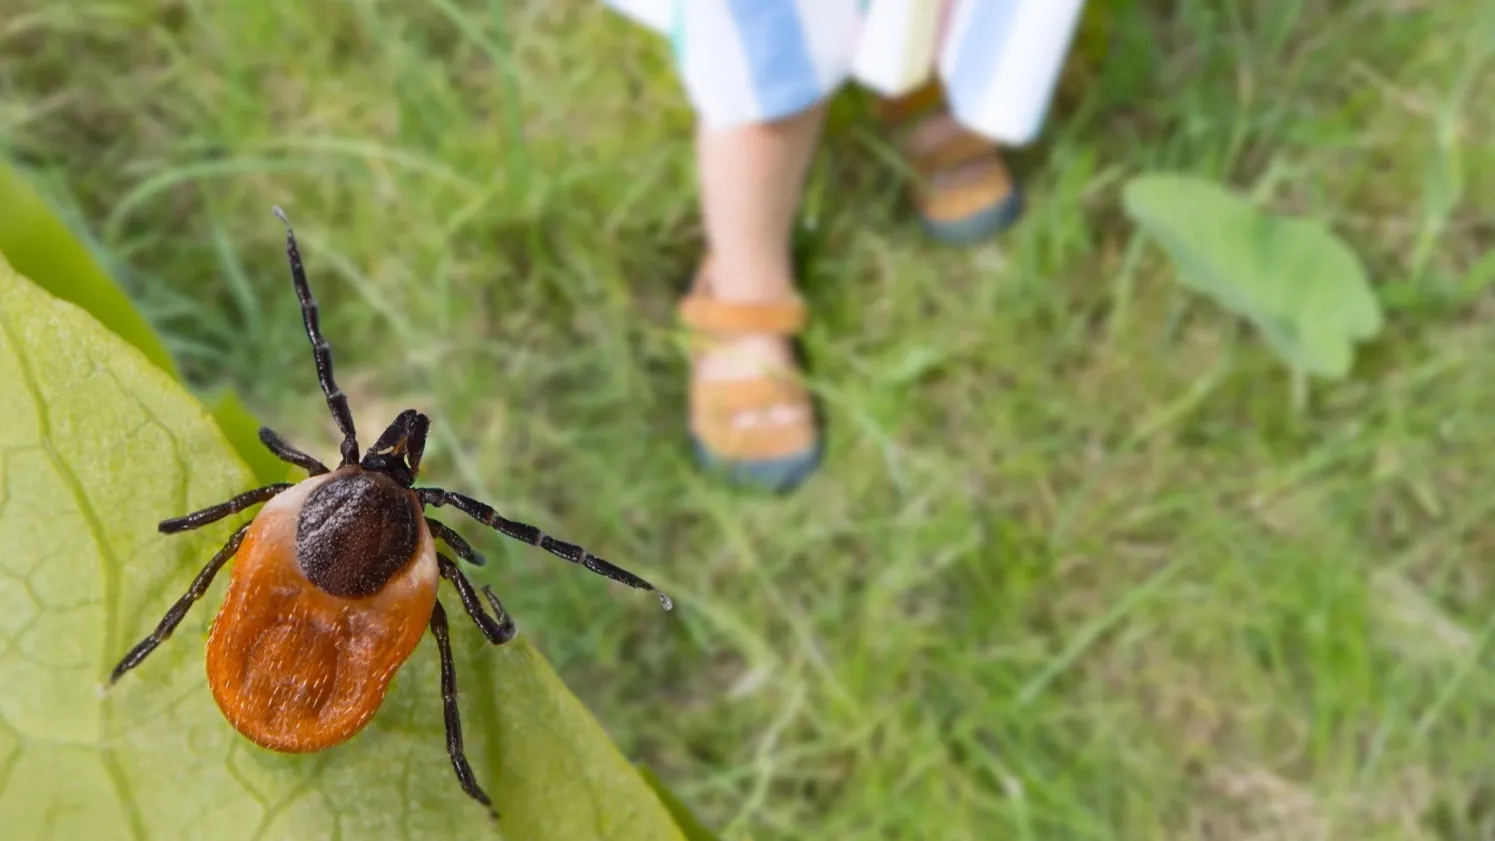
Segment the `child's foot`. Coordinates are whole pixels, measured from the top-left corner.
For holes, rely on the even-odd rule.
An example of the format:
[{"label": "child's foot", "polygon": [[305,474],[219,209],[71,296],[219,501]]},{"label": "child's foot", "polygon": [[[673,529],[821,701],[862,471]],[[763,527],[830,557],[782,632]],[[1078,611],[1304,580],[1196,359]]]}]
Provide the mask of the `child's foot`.
[{"label": "child's foot", "polygon": [[810,394],[798,375],[790,338],[801,331],[805,317],[804,303],[796,298],[766,303],[738,303],[719,300],[712,295],[704,265],[690,293],[680,303],[680,318],[693,333],[692,370],[689,411],[690,432],[698,461],[707,469],[722,472],[731,484],[776,492],[793,489],[813,472],[820,460],[821,442]]},{"label": "child's foot", "polygon": [[914,199],[926,231],[937,240],[954,244],[967,244],[986,239],[1010,227],[1022,212],[1022,197],[994,145],[962,128],[946,111],[926,118],[913,127],[902,146],[922,181],[915,189]]},{"label": "child's foot", "polygon": [[913,198],[926,231],[937,240],[953,244],[969,244],[988,238],[1010,227],[1022,212],[1022,194],[1012,179],[994,143],[961,127],[945,106],[938,85],[932,84],[906,97],[882,104],[883,123],[898,137],[899,146],[920,179],[913,189]]}]

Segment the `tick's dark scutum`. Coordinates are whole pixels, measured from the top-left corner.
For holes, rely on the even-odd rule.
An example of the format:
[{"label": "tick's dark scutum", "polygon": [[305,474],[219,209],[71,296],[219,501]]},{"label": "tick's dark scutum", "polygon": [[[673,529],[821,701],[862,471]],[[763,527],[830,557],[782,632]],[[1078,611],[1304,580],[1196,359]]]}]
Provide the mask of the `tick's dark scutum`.
[{"label": "tick's dark scutum", "polygon": [[312,492],[305,502],[298,517],[296,532],[297,561],[309,581],[327,594],[348,599],[374,595],[413,559],[418,543],[420,510],[412,493],[384,474],[355,467],[336,471],[340,474]]}]

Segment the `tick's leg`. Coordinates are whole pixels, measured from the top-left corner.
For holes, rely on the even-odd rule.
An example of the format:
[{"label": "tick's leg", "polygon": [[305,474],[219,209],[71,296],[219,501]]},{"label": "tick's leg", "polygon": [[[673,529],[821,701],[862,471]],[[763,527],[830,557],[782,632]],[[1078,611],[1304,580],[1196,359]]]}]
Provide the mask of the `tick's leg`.
[{"label": "tick's leg", "polygon": [[486,559],[475,551],[459,533],[442,523],[428,517],[426,521],[429,529],[434,537],[446,543],[458,557],[476,566],[486,566]]},{"label": "tick's leg", "polygon": [[491,506],[458,493],[436,488],[421,488],[416,490],[423,504],[439,507],[448,504],[508,537],[537,546],[558,557],[582,566],[595,573],[635,588],[656,592],[663,607],[668,611],[673,605],[672,600],[647,581],[588,552],[577,545],[556,540],[534,526],[506,519],[497,513]]},{"label": "tick's leg", "polygon": [[205,594],[217,573],[236,552],[248,527],[247,523],[235,531],[218,553],[204,566],[187,591],[167,612],[153,632],[128,652],[111,673],[110,684],[117,682],[123,674],[138,665],[165,640],[169,638],[195,602]]},{"label": "tick's leg", "polygon": [[515,636],[516,630],[515,624],[491,589],[484,585],[483,593],[493,610],[495,617],[490,617],[484,609],[473,586],[452,560],[443,554],[438,553],[438,563],[441,576],[448,579],[455,587],[466,611],[492,645],[501,645],[508,642]]},{"label": "tick's leg", "polygon": [[261,442],[275,455],[281,460],[304,469],[312,476],[328,473],[329,469],[317,459],[310,455],[300,451],[288,443],[272,430],[266,427],[261,427],[258,434]]},{"label": "tick's leg", "polygon": [[286,248],[294,286],[301,307],[305,330],[312,347],[319,381],[335,423],[344,437],[340,447],[342,460],[340,467],[358,463],[358,447],[354,422],[346,396],[335,383],[331,350],[320,330],[318,308],[309,287],[298,245],[289,220],[279,207],[275,207],[274,212],[286,226],[287,238]]},{"label": "tick's leg", "polygon": [[464,751],[455,679],[455,669],[449,637],[449,628],[446,613],[438,600],[434,606],[429,626],[439,648],[442,692],[448,752],[460,785],[466,794],[484,805],[496,820],[498,813],[492,806],[491,800],[478,784]]},{"label": "tick's leg", "polygon": [[243,493],[227,501],[211,507],[179,517],[161,521],[158,526],[159,531],[166,534],[172,534],[192,530],[212,523],[225,517],[242,511],[251,506],[267,501],[292,486],[292,483],[275,483]]}]

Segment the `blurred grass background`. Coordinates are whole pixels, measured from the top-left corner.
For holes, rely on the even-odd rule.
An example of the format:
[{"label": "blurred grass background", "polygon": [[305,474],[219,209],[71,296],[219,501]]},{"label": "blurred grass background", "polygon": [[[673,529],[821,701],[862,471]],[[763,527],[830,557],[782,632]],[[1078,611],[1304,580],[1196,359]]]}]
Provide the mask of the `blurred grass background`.
[{"label": "blurred grass background", "polygon": [[[427,479],[472,493],[650,577],[677,598],[675,615],[521,546],[484,538],[492,580],[521,624],[633,758],[647,761],[727,839],[1432,839],[1495,838],[1495,675],[1490,674],[1495,536],[1495,358],[1487,319],[1495,312],[1495,7],[1484,0],[1224,0],[1214,3],[1091,0],[1101,26],[1085,39],[1043,142],[1016,158],[1032,199],[1029,215],[1004,241],[965,252],[929,246],[906,215],[895,170],[852,93],[838,101],[806,215],[805,284],[817,317],[807,341],[832,420],[824,474],[786,500],[741,497],[696,474],[682,445],[684,368],[671,332],[672,302],[699,251],[687,108],[662,43],[588,0],[513,2],[6,0],[0,16],[0,135],[6,148],[89,233],[197,384],[231,383],[282,434],[325,455],[336,450],[289,288],[274,202],[296,221],[343,381],[367,437],[408,405],[435,417]],[[1280,211],[1321,217],[1364,255],[1392,321],[1346,383],[1316,387],[1310,412],[1291,412],[1286,372],[1256,339],[1222,314],[1175,291],[1168,267],[1121,220],[1117,191],[1127,175],[1161,167],[1222,178]]]}]

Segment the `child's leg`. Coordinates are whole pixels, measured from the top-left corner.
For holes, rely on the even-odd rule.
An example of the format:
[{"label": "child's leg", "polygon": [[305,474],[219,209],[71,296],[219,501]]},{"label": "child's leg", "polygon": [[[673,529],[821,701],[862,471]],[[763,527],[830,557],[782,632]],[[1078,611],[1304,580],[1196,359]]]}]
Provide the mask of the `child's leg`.
[{"label": "child's leg", "polygon": [[819,105],[785,119],[718,130],[702,127],[697,132],[697,158],[708,253],[683,312],[687,322],[711,343],[694,357],[691,410],[691,428],[702,461],[725,469],[736,481],[776,491],[791,488],[811,472],[819,459],[819,440],[808,392],[795,382],[794,359],[788,338],[796,332],[804,311],[795,289],[790,243],[793,221],[823,122],[824,107]]},{"label": "child's leg", "polygon": [[[781,302],[795,295],[790,243],[793,223],[823,121],[824,106],[818,106],[784,120],[717,131],[701,127],[697,133],[697,155],[702,209],[710,258],[709,277],[714,298],[729,303]],[[700,374],[707,379],[727,379],[757,375],[765,365],[778,366],[792,363],[786,342],[778,336],[749,334],[701,358]],[[744,413],[739,423],[754,423],[753,413]]]}]

